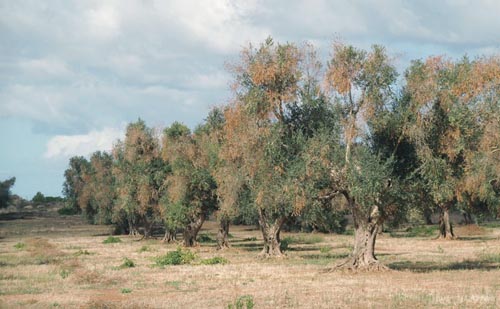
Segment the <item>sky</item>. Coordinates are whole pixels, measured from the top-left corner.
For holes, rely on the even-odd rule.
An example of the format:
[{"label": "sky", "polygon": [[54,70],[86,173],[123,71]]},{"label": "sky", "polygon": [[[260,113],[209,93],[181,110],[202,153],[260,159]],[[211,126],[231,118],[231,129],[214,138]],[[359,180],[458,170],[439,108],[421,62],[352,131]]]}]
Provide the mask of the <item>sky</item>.
[{"label": "sky", "polygon": [[126,124],[141,117],[150,127],[162,128],[178,120],[192,127],[201,122],[211,108],[226,103],[230,97],[229,84],[232,76],[226,71],[226,64],[237,61],[241,49],[251,43],[257,45],[271,35],[277,42],[312,43],[326,61],[334,40],[340,40],[361,48],[368,48],[373,44],[384,44],[400,72],[412,60],[434,55],[447,55],[451,57],[488,55],[500,53],[499,19],[500,1],[494,0],[337,0],[272,1],[204,0],[80,1],[60,0],[48,1],[0,0],[0,180],[17,177],[12,192],[30,200],[38,190],[49,196],[61,196],[64,171],[71,156],[80,155],[87,156],[97,150],[109,151],[116,140],[123,137]]}]

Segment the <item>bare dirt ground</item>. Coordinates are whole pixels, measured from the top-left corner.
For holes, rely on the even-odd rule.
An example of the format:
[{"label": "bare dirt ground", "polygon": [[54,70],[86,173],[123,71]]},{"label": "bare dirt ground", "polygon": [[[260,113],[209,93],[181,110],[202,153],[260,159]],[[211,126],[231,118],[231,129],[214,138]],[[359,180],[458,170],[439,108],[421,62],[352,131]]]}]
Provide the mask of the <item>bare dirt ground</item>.
[{"label": "bare dirt ground", "polygon": [[[26,214],[0,218],[0,308],[7,308],[222,308],[237,307],[237,303],[252,305],[256,308],[407,308],[440,307],[465,308],[500,308],[500,225],[458,227],[456,231],[460,238],[453,241],[436,240],[434,235],[426,237],[391,237],[388,233],[380,235],[377,244],[378,258],[392,270],[378,273],[358,273],[328,270],[350,253],[352,236],[346,235],[283,233],[290,243],[286,259],[261,259],[257,257],[262,245],[260,232],[253,227],[231,226],[232,248],[221,252],[216,250],[213,241],[216,230],[213,222],[207,222],[201,233],[205,241],[192,250],[198,256],[191,265],[155,267],[155,258],[177,249],[177,244],[165,244],[158,240],[144,240],[120,235],[121,243],[103,244],[110,231],[110,227],[86,225],[78,216],[59,216],[53,212],[47,212],[41,217]],[[201,265],[200,260],[217,256],[227,259],[229,263],[222,265]],[[132,260],[136,267],[121,267],[125,258]]]}]

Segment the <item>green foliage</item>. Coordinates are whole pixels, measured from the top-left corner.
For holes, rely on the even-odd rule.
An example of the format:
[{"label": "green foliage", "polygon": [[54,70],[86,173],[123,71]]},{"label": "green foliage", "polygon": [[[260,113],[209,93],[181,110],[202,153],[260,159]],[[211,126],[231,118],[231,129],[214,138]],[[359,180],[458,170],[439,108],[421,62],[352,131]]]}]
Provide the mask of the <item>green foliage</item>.
[{"label": "green foliage", "polygon": [[122,288],[121,291],[122,294],[127,294],[132,293],[133,290],[129,288]]},{"label": "green foliage", "polygon": [[110,236],[104,240],[103,243],[104,244],[120,243],[123,241],[120,238],[112,236]]},{"label": "green foliage", "polygon": [[8,206],[11,199],[11,190],[12,186],[14,186],[16,180],[15,176],[11,178],[4,181],[0,181],[0,208],[4,208]]},{"label": "green foliage", "polygon": [[320,247],[320,252],[324,254],[329,253],[332,249],[332,247],[328,246],[322,246],[324,247]]},{"label": "green foliage", "polygon": [[26,246],[26,244],[22,242],[19,242],[15,244],[14,247],[15,248],[18,250],[21,250],[25,248]]},{"label": "green foliage", "polygon": [[37,192],[31,201],[35,204],[43,204],[59,202],[63,202],[65,200],[61,197],[45,196],[40,192]]},{"label": "green foliage", "polygon": [[155,260],[156,265],[159,266],[190,264],[196,257],[195,253],[194,253],[187,249],[183,249],[179,247],[174,251],[168,252],[168,253],[162,256],[157,257]]},{"label": "green foliage", "polygon": [[66,278],[70,275],[70,271],[66,269],[62,269],[61,271],[60,269],[59,275],[62,276],[60,277],[64,279]]},{"label": "green foliage", "polygon": [[151,250],[150,247],[146,246],[148,245],[143,245],[139,250],[138,252],[140,253],[149,251]]},{"label": "green foliage", "polygon": [[135,262],[134,264],[133,260],[130,259],[126,257],[123,259],[123,263],[118,267],[122,269],[127,268],[131,268],[135,267]]},{"label": "green foliage", "polygon": [[57,211],[59,215],[74,215],[78,214],[78,210],[72,207],[65,206],[65,207],[58,209],[58,211]]},{"label": "green foliage", "polygon": [[209,234],[205,233],[198,235],[198,241],[201,243],[214,243],[215,241]]},{"label": "green foliage", "polygon": [[200,264],[205,265],[211,265],[222,264],[226,264],[230,262],[226,259],[225,258],[216,256],[216,257],[201,260],[200,263]]},{"label": "green foliage", "polygon": [[228,304],[227,308],[230,309],[250,309],[254,308],[255,304],[254,303],[253,296],[249,295],[245,295],[237,298],[234,303],[232,303]]}]

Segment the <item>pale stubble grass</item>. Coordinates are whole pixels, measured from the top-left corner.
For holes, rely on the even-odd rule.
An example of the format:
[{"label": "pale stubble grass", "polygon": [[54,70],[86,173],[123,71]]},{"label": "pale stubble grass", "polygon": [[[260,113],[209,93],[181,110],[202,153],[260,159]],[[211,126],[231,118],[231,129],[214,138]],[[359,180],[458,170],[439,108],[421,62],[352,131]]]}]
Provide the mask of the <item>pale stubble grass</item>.
[{"label": "pale stubble grass", "polygon": [[[334,308],[357,307],[396,308],[436,307],[493,308],[500,306],[500,262],[495,258],[500,256],[500,230],[487,228],[475,235],[464,233],[463,239],[454,241],[440,241],[430,237],[394,238],[384,234],[378,238],[377,251],[379,259],[394,270],[378,273],[355,273],[344,271],[325,272],[328,268],[336,264],[349,253],[352,235],[322,235],[312,237],[303,234],[283,233],[294,238],[299,243],[291,243],[285,259],[258,259],[260,231],[246,227],[231,227],[232,249],[217,252],[211,242],[192,249],[200,259],[221,256],[230,262],[224,265],[186,265],[155,267],[154,258],[177,249],[177,244],[165,244],[157,240],[136,241],[136,237],[120,236],[122,243],[103,244],[108,228],[86,225],[73,217],[70,224],[61,224],[61,218],[48,217],[31,221],[2,222],[2,238],[0,244],[0,307],[13,308],[19,307],[116,308],[223,308],[243,295],[251,295],[256,308]],[[203,232],[214,236],[215,224],[209,221]],[[119,268],[125,257],[133,260],[135,267]],[[27,243],[25,248],[17,250],[14,246],[20,242]],[[58,226],[56,233],[50,228],[51,224]],[[37,254],[47,259],[36,260]],[[332,249],[320,251],[324,246]]]}]

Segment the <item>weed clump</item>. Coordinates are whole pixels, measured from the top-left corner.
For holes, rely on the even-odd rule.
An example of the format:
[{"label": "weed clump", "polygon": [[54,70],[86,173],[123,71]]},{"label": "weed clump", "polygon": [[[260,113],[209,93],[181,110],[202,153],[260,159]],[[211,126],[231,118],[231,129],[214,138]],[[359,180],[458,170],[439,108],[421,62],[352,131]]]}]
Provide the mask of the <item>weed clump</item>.
[{"label": "weed clump", "polygon": [[120,243],[122,242],[120,238],[111,236],[108,237],[108,238],[103,241],[103,244]]},{"label": "weed clump", "polygon": [[21,250],[25,248],[26,246],[26,244],[22,242],[18,242],[18,243],[14,245],[14,248],[18,250]]},{"label": "weed clump", "polygon": [[223,264],[223,265],[228,263],[230,262],[226,259],[222,257],[216,256],[216,257],[205,259],[203,259],[200,263],[200,264],[205,265],[210,265]]},{"label": "weed clump", "polygon": [[162,256],[157,257],[155,260],[157,266],[177,265],[188,264],[192,262],[196,257],[194,253],[189,250],[178,247],[177,250],[169,252],[166,254]]},{"label": "weed clump", "polygon": [[135,267],[135,263],[130,259],[126,257],[125,257],[123,262],[120,266],[120,268],[131,268]]},{"label": "weed clump", "polygon": [[122,288],[121,291],[122,294],[127,294],[132,292],[132,289],[128,288]]},{"label": "weed clump", "polygon": [[234,303],[232,303],[228,304],[227,308],[230,309],[253,309],[254,307],[254,301],[252,296],[250,295],[245,295],[237,298]]}]

